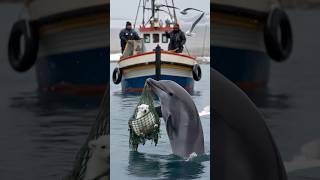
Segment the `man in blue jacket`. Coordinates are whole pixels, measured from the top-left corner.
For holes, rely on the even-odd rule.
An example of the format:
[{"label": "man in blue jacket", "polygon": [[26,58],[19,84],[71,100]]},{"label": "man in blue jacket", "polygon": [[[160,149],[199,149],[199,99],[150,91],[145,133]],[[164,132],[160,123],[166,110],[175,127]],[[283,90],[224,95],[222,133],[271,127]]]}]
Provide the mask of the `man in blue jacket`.
[{"label": "man in blue jacket", "polygon": [[139,40],[140,38],[137,32],[133,29],[132,30],[132,26],[131,22],[126,22],[126,28],[122,29],[119,35],[120,39],[122,54],[123,52],[124,51],[128,40]]}]

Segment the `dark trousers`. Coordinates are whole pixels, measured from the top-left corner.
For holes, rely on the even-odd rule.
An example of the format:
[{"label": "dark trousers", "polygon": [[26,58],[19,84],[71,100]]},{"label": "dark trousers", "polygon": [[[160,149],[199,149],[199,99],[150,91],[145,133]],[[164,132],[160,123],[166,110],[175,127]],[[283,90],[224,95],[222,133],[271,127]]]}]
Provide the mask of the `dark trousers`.
[{"label": "dark trousers", "polygon": [[121,41],[121,52],[123,53],[125,49],[126,45],[126,41]]}]

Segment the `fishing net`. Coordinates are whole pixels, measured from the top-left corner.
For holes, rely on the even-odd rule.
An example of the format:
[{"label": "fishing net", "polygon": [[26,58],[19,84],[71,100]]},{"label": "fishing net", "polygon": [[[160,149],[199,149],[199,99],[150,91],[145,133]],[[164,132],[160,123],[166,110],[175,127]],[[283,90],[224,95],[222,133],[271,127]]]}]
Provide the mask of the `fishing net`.
[{"label": "fishing net", "polygon": [[[160,129],[160,119],[158,115],[157,111],[154,105],[153,99],[153,95],[151,89],[151,87],[146,83],[145,85],[138,104],[135,109],[133,115],[129,120],[129,130],[130,134],[129,141],[130,148],[136,151],[138,149],[138,145],[141,144],[145,144],[146,140],[151,140],[155,145],[156,146],[158,142],[159,135]],[[148,108],[148,112],[146,113],[142,116],[138,118],[137,119],[138,110],[139,112],[138,107],[143,104],[145,104],[149,106]]]},{"label": "fishing net", "polygon": [[[63,179],[68,180],[81,180],[84,178],[87,166],[88,161],[90,158],[90,150],[88,146],[88,144],[90,141],[98,139],[101,136],[110,134],[109,117],[110,117],[109,110],[109,90],[107,89],[103,97],[98,114],[95,121],[92,126],[88,136],[84,144],[79,151],[76,156],[72,173],[68,176]],[[106,167],[106,171],[102,174],[95,178],[96,179],[103,177],[107,179],[109,179],[109,167]],[[107,145],[107,148],[109,148],[109,145]]]}]

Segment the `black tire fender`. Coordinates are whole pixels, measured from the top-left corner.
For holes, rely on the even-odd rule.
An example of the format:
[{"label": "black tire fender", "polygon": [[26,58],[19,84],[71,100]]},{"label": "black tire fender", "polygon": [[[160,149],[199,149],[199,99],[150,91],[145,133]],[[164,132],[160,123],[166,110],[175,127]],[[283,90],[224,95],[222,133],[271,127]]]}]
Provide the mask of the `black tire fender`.
[{"label": "black tire fender", "polygon": [[201,80],[202,75],[202,71],[200,65],[199,64],[195,64],[193,67],[192,71],[193,77],[194,80],[197,81]]},{"label": "black tire fender", "polygon": [[[28,70],[33,66],[36,61],[37,57],[39,42],[38,34],[35,27],[29,21],[25,20],[20,20],[15,23],[14,24],[11,31],[9,39],[8,48],[8,56],[9,62],[12,68],[15,70],[19,72],[24,72]],[[24,50],[22,53],[21,47],[21,43],[24,43]],[[21,42],[21,37],[24,37],[23,42]]]},{"label": "black tire fender", "polygon": [[269,56],[274,60],[278,62],[281,62],[287,59],[290,55],[292,50],[293,42],[293,38],[291,26],[288,15],[287,15],[285,11],[279,8],[273,8],[269,13],[267,21],[264,30],[264,38],[266,50]]},{"label": "black tire fender", "polygon": [[121,82],[122,78],[122,74],[121,70],[117,67],[116,67],[113,72],[113,75],[112,76],[114,84],[119,84]]}]

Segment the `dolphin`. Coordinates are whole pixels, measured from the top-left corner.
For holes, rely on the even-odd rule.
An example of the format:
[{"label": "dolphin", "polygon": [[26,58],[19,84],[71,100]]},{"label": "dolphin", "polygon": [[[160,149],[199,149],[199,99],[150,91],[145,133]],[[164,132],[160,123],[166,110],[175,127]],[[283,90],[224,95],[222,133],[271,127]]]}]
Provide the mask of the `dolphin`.
[{"label": "dolphin", "polygon": [[279,152],[268,128],[260,112],[245,93],[215,70],[211,68],[211,102],[213,103],[211,111],[213,115],[212,125],[213,129],[213,148],[214,152],[213,161],[213,173],[215,179],[224,180],[233,180],[237,179],[246,180],[287,180],[287,175]]},{"label": "dolphin", "polygon": [[165,122],[166,128],[167,133],[169,138],[172,150],[174,154],[183,158],[189,158],[191,154],[201,155],[204,154],[204,139],[202,127],[198,111],[189,93],[183,88],[179,85],[173,81],[167,80],[163,80],[157,81],[150,78],[145,81],[151,88],[153,92],[157,95],[160,101],[161,109],[162,116]]}]

